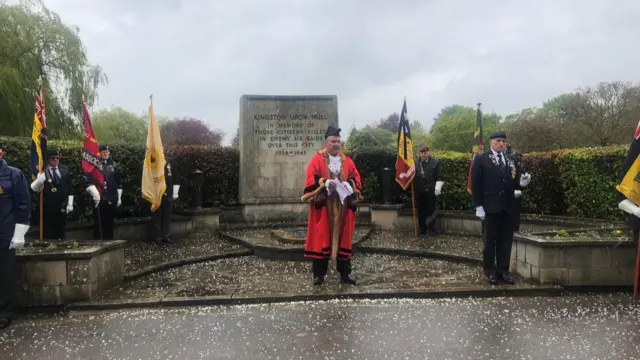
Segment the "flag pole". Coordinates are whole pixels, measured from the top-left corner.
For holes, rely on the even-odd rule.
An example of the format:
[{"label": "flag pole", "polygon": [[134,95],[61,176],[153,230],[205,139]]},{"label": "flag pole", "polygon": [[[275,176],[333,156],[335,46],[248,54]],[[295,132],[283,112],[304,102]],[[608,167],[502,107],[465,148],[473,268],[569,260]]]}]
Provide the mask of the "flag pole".
[{"label": "flag pole", "polygon": [[[40,191],[39,196],[39,237],[40,241],[43,241],[43,197],[44,191]],[[43,107],[43,113],[46,114],[46,105],[44,97],[42,75],[40,75],[38,80],[39,84],[39,89],[41,100]],[[42,173],[44,165],[45,158],[45,154],[41,154],[42,156],[43,164],[39,166],[39,173]]]},{"label": "flag pole", "polygon": [[640,277],[640,230],[638,233],[638,237],[636,240],[638,241],[637,248],[636,265],[635,269],[634,284],[633,301],[638,299],[638,289]]},{"label": "flag pole", "polygon": [[414,230],[414,235],[418,237],[417,222],[416,215],[415,200],[414,181],[411,182],[412,203],[413,218]]}]

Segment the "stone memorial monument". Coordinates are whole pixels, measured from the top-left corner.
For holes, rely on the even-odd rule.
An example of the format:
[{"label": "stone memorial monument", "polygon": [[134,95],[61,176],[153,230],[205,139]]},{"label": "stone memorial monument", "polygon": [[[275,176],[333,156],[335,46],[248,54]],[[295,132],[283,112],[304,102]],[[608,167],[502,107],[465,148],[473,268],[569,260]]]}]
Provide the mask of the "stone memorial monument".
[{"label": "stone memorial monument", "polygon": [[338,126],[337,96],[289,96],[243,95],[240,100],[240,120],[239,143],[240,152],[239,201],[243,208],[243,217],[246,222],[306,220],[308,206],[299,200],[303,191],[307,164],[315,152],[323,148],[325,131],[329,125]]}]

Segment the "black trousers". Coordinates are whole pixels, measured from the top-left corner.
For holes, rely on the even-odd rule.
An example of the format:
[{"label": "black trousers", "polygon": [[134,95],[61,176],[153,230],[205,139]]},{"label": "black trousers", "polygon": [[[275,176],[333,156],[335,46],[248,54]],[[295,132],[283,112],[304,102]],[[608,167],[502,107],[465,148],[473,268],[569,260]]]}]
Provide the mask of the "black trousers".
[{"label": "black trousers", "polygon": [[435,213],[437,197],[436,197],[435,193],[425,192],[418,194],[417,201],[418,219],[420,234],[425,235],[427,231],[431,232],[435,232],[435,217],[431,217]]},{"label": "black trousers", "polygon": [[16,253],[15,249],[2,248],[0,251],[0,318],[5,319],[10,319],[14,316],[15,296],[16,283],[15,274],[15,263]]},{"label": "black trousers", "polygon": [[[312,272],[314,277],[322,277],[326,276],[328,269],[329,259],[313,259],[312,264]],[[351,261],[349,260],[337,260],[337,264],[336,269],[342,276],[346,276],[350,274],[352,270]]]},{"label": "black trousers", "polygon": [[513,238],[513,222],[512,215],[503,211],[495,214],[486,214],[483,226],[483,244],[484,242],[483,256],[484,270],[487,275],[497,273],[509,274],[510,261]]},{"label": "black trousers", "polygon": [[44,208],[43,213],[43,238],[50,240],[65,239],[66,217],[66,209],[63,211],[55,208],[51,209]]},{"label": "black trousers", "polygon": [[[93,211],[94,223],[94,239],[110,240],[114,240],[114,221],[116,210],[117,203],[110,203],[106,200],[100,200],[98,207],[94,207]],[[102,237],[100,236],[102,231]]]},{"label": "black trousers", "polygon": [[151,218],[154,225],[155,231],[155,235],[156,239],[168,239],[170,235],[171,227],[172,201],[168,196],[164,195],[161,201],[161,205],[156,211],[151,213]]}]

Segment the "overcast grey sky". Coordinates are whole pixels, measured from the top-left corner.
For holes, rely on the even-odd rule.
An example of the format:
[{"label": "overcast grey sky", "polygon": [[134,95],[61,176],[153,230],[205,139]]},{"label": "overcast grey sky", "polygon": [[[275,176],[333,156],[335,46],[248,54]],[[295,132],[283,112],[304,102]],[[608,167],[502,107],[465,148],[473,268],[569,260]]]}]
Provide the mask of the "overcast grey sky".
[{"label": "overcast grey sky", "polygon": [[157,115],[196,117],[227,133],[226,143],[235,135],[239,111],[239,99],[242,94],[302,95],[333,94],[338,95],[340,124],[343,129],[362,126],[401,109],[403,97],[407,97],[409,117],[428,126],[442,107],[456,103],[473,106],[480,100],[485,111],[493,110],[504,115],[526,107],[537,106],[550,97],[601,81],[622,80],[640,81],[640,4],[639,0],[519,0],[515,1],[411,0],[262,0],[207,1],[201,0],[44,0],[48,7],[58,13],[66,23],[78,25],[91,61],[102,66],[110,80],[108,87],[100,89],[100,101],[94,109],[116,105],[137,113],[147,110],[149,94],[153,93]]}]

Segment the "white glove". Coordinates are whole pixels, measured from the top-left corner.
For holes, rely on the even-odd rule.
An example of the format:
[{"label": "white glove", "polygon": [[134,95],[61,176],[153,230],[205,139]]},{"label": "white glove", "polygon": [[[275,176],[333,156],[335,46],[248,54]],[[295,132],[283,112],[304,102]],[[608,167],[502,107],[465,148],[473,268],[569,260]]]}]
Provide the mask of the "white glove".
[{"label": "white glove", "polygon": [[35,192],[39,192],[41,191],[46,180],[46,176],[44,172],[42,172],[37,175],[36,179],[32,182],[30,186],[33,191]]},{"label": "white glove", "polygon": [[640,217],[640,208],[631,201],[627,199],[625,199],[618,204],[618,207],[622,210],[628,213],[637,217]]},{"label": "white glove", "polygon": [[69,213],[73,211],[73,201],[74,197],[73,195],[69,195],[68,198],[68,204],[66,210],[67,213]]},{"label": "white glove", "polygon": [[333,190],[334,188],[335,190],[335,185],[334,181],[336,180],[329,179],[325,181],[325,187],[327,190],[329,195],[331,195]]},{"label": "white glove", "polygon": [[520,185],[521,187],[525,187],[530,183],[531,179],[531,175],[527,173],[523,174],[522,173],[520,180]]},{"label": "white glove", "polygon": [[354,194],[352,193],[354,192],[352,187],[351,184],[346,181],[343,181],[342,184],[349,190],[350,194]]},{"label": "white glove", "polygon": [[100,201],[100,195],[95,185],[90,185],[90,186],[86,188],[86,190],[92,197],[95,203],[95,207],[97,207]]},{"label": "white glove", "polygon": [[521,191],[522,190],[514,190],[514,195],[516,198],[520,198],[522,194]]},{"label": "white glove", "polygon": [[440,195],[442,190],[442,185],[443,187],[444,183],[443,181],[437,181],[435,187],[435,195],[438,196]]},{"label": "white glove", "polygon": [[124,190],[120,189],[117,189],[118,195],[118,200],[117,205],[118,207],[121,206],[121,199],[122,191]]},{"label": "white glove", "polygon": [[482,206],[478,206],[477,208],[476,206],[476,216],[483,220],[485,219],[485,215],[486,215],[483,207]]},{"label": "white glove", "polygon": [[25,235],[29,228],[29,225],[21,224],[17,224],[16,223],[13,237],[10,242],[9,249],[15,249],[24,247],[25,241]]},{"label": "white glove", "polygon": [[180,186],[181,185],[173,185],[173,194],[172,198],[173,200],[177,200],[179,196],[178,194]]}]

